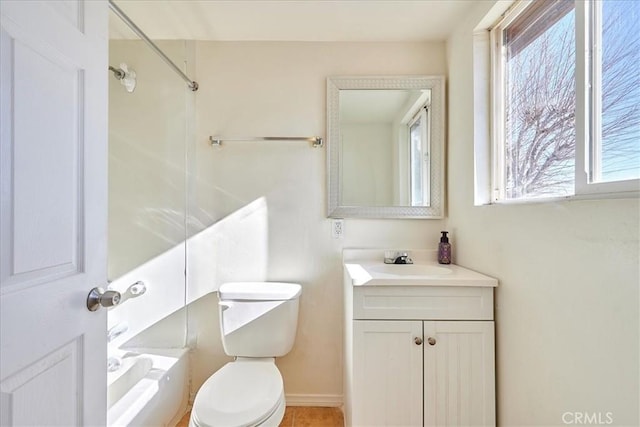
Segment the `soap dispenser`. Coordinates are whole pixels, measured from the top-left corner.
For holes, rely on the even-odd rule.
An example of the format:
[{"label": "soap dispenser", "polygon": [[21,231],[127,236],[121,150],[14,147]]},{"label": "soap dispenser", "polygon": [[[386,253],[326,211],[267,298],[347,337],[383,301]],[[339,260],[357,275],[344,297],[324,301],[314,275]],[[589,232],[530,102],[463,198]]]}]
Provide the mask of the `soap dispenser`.
[{"label": "soap dispenser", "polygon": [[442,235],[440,241],[438,249],[438,262],[441,264],[451,264],[451,245],[447,236],[448,232],[446,231],[441,231]]}]

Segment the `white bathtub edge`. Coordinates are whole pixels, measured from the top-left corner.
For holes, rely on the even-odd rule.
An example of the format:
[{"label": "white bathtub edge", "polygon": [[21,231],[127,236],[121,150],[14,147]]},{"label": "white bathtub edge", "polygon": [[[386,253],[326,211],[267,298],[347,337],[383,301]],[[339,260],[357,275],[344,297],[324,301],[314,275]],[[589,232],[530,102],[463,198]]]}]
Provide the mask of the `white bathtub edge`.
[{"label": "white bathtub edge", "polygon": [[153,360],[153,366],[150,372],[109,409],[107,415],[107,426],[137,426],[160,425],[171,425],[178,416],[182,416],[186,410],[188,402],[188,384],[189,366],[188,349],[166,349],[136,348],[127,350],[132,351]]}]

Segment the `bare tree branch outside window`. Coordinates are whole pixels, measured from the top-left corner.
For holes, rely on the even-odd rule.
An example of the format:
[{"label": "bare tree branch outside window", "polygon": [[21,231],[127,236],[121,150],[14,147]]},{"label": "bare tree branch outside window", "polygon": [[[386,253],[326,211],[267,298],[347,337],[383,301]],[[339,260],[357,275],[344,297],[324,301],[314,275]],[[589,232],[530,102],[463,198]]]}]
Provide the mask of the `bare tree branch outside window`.
[{"label": "bare tree branch outside window", "polygon": [[[510,50],[509,39],[505,41],[506,52],[505,75],[505,112],[506,198],[516,198],[570,195],[574,192],[576,140],[575,124],[576,102],[575,63],[575,10],[569,6],[560,19],[556,18],[541,32],[540,27],[548,17],[542,16],[530,26],[531,39],[523,48],[521,39]],[[605,43],[602,58],[602,153],[595,153],[602,156],[603,178],[612,177],[616,179],[631,171],[631,179],[640,169],[640,73],[638,69],[640,62],[640,37],[638,9],[640,2],[630,1],[607,1],[603,15],[603,39]]]},{"label": "bare tree branch outside window", "polygon": [[602,181],[625,179],[640,178],[640,2],[635,0],[627,1],[603,1],[602,56],[602,88],[601,92],[602,106],[602,152],[597,154],[602,155]]}]

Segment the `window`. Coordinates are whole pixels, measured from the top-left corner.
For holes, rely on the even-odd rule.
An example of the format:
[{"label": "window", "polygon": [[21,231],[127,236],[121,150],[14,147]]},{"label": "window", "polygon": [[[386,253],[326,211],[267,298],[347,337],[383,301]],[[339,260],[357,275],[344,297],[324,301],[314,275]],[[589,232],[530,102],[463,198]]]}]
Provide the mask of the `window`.
[{"label": "window", "polygon": [[554,0],[515,3],[491,32],[493,60],[493,137],[494,145],[493,200],[527,199],[638,190],[640,181],[640,3],[636,0]]},{"label": "window", "polygon": [[429,155],[429,149],[430,145],[427,139],[429,134],[428,130],[427,107],[423,106],[408,124],[409,129],[410,183],[411,206],[430,206],[429,199],[425,197],[430,194],[429,190],[430,174],[429,168],[430,164]]}]

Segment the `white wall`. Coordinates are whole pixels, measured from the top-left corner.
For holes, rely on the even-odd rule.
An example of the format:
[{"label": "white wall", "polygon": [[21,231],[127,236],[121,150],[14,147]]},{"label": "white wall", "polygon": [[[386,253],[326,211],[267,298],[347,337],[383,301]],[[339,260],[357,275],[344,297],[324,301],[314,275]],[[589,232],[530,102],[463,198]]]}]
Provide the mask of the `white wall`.
[{"label": "white wall", "polygon": [[[435,248],[443,220],[345,220],[345,240],[332,240],[330,222],[326,217],[326,149],[312,149],[310,144],[276,142],[230,143],[214,149],[207,142],[209,135],[238,136],[325,136],[326,96],[326,77],[333,75],[427,75],[446,74],[444,43],[299,43],[273,42],[198,42],[196,46],[196,77],[200,85],[196,98],[197,126],[195,151],[189,168],[194,192],[190,197],[191,234],[201,233],[228,215],[235,221],[240,221],[244,207],[258,201],[264,203],[265,225],[254,230],[258,255],[248,256],[242,247],[227,244],[222,252],[220,248],[199,253],[217,266],[217,279],[210,280],[210,289],[216,289],[224,278],[277,280],[298,282],[303,285],[298,332],[293,352],[277,361],[284,377],[286,393],[300,399],[311,395],[314,402],[340,403],[342,391],[342,278],[341,251],[343,247]],[[189,306],[189,321],[192,345],[193,391],[227,360],[219,341],[215,298],[207,295]],[[231,238],[235,235],[245,243],[249,238],[240,226],[230,225],[225,233]],[[222,256],[235,260],[233,265],[217,261]],[[192,262],[193,251],[189,251],[188,262]],[[224,268],[236,269],[232,276]],[[190,272],[189,282],[198,279]]]},{"label": "white wall", "polygon": [[498,278],[501,284],[496,292],[497,389],[498,421],[499,425],[562,425],[564,412],[601,413],[603,421],[609,411],[615,425],[639,425],[639,265],[640,205],[638,199],[626,200],[563,201],[546,203],[474,207],[474,156],[473,65],[472,32],[494,2],[483,2],[476,7],[465,22],[461,22],[447,44],[449,79],[449,160],[448,164],[449,218],[447,223],[451,233],[455,262]]},{"label": "white wall", "polygon": [[[109,276],[112,280],[185,240],[185,211],[184,202],[185,180],[185,134],[187,125],[185,103],[188,95],[181,80],[141,41],[112,41],[109,46],[109,64],[117,68],[123,62],[136,71],[138,77],[135,91],[130,94],[110,72],[109,79]],[[185,42],[171,42],[161,42],[161,46],[177,63],[184,62]]]},{"label": "white wall", "polygon": [[[109,209],[108,264],[110,287],[123,293],[123,303],[109,311],[108,328],[125,321],[129,330],[112,342],[112,346],[118,346],[150,326],[183,307],[185,303],[185,262],[186,210],[185,205],[187,140],[192,123],[193,94],[175,74],[144,42],[137,40],[111,40],[109,47],[109,64],[117,68],[124,62],[137,73],[137,86],[131,94],[109,73]],[[134,345],[181,346],[185,343],[186,315],[180,314],[173,317],[177,322],[164,321],[155,328],[157,339],[150,339],[154,331],[137,338]],[[185,41],[162,41],[158,44],[177,64],[184,65],[188,52]],[[125,300],[131,294],[126,291],[135,281],[144,281],[147,287],[146,293],[138,298]]]}]

